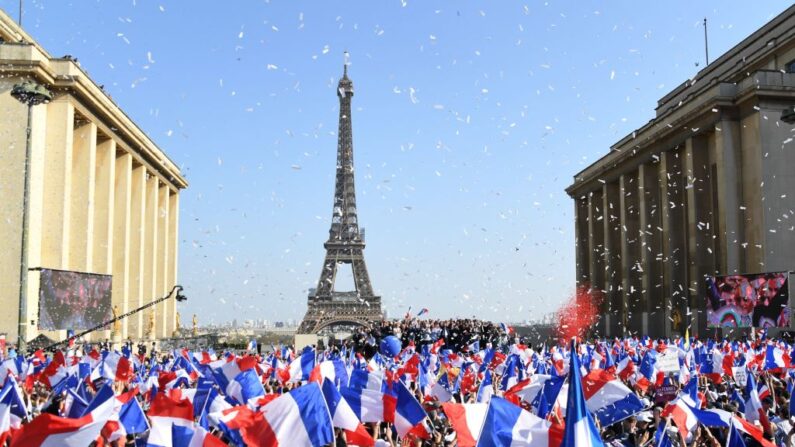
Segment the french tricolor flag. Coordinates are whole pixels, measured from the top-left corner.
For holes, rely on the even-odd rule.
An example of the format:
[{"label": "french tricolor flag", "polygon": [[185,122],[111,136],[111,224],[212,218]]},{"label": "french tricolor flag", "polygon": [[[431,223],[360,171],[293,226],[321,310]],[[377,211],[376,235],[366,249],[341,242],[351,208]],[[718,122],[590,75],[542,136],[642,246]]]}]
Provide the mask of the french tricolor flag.
[{"label": "french tricolor flag", "polygon": [[311,373],[315,366],[315,352],[311,349],[306,349],[301,355],[301,356],[292,361],[287,369],[282,371],[280,375],[284,382],[291,382],[308,381],[310,377]]},{"label": "french tricolor flag", "polygon": [[265,395],[265,390],[259,377],[254,369],[249,369],[238,374],[235,378],[227,387],[227,396],[232,398],[243,404],[247,403],[250,399]]},{"label": "french tricolor flag", "polygon": [[101,376],[107,379],[122,382],[126,382],[131,378],[133,373],[131,364],[128,359],[116,351],[107,353],[101,364]]},{"label": "french tricolor flag", "polygon": [[400,437],[405,437],[410,431],[421,438],[427,438],[430,436],[421,424],[427,415],[418,401],[405,386],[402,382],[396,381],[393,386],[396,396],[396,404],[394,418],[394,425]]},{"label": "french tricolor flag", "polygon": [[[588,410],[581,380],[579,357],[574,354],[571,357],[567,405],[565,421],[566,423],[562,444],[563,447],[581,447],[604,446],[591,414]],[[571,352],[577,353],[574,338],[571,343]]]},{"label": "french tricolor flag", "polygon": [[235,407],[227,411],[221,420],[232,429],[239,429],[246,443],[250,447],[306,446],[319,447],[335,442],[331,417],[320,388],[315,382],[297,388],[275,399],[263,407],[260,412],[254,413],[246,407]]},{"label": "french tricolor flag", "polygon": [[150,407],[149,416],[151,423],[151,428],[146,447],[180,447],[184,446],[195,447],[212,447],[225,445],[217,438],[205,432],[203,428],[196,426],[193,421],[193,407],[189,400],[174,401],[163,394],[158,394]]},{"label": "french tricolor flag", "polygon": [[115,400],[112,394],[102,402],[98,402],[94,409],[87,414],[79,418],[66,418],[47,413],[43,413],[35,418],[29,423],[21,426],[20,430],[13,437],[10,447],[28,447],[37,446],[84,447],[90,445],[100,434],[103,427],[113,413]]},{"label": "french tricolor flag", "polygon": [[457,435],[457,445],[460,447],[475,447],[485,419],[489,404],[481,403],[461,404],[445,403],[442,408],[446,416]]},{"label": "french tricolor flag", "polygon": [[349,381],[347,370],[343,361],[339,359],[334,359],[321,362],[311,371],[309,380],[314,381],[320,384],[326,379],[339,386],[347,386]]},{"label": "french tricolor flag", "polygon": [[349,405],[342,396],[332,382],[328,379],[324,379],[322,387],[322,392],[331,416],[333,426],[344,429],[348,443],[360,446],[373,446],[375,442],[373,438],[369,434]]},{"label": "french tricolor flag", "polygon": [[[515,405],[500,397],[492,396],[477,442],[477,447],[498,447],[511,446],[536,447],[551,447],[560,445],[560,432],[559,427],[552,431],[550,423]],[[584,445],[579,443],[581,438],[577,438],[577,446]]]},{"label": "french tricolor flag", "polygon": [[583,388],[588,410],[594,413],[602,426],[607,426],[627,418],[643,410],[644,407],[637,395],[613,375],[603,370],[592,370],[583,380]]}]

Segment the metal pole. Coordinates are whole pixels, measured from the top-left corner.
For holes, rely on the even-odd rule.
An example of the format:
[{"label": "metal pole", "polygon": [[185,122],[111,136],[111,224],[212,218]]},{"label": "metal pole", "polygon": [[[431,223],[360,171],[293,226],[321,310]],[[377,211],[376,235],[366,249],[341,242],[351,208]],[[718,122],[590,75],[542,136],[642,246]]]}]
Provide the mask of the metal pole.
[{"label": "metal pole", "polygon": [[21,28],[22,24],[23,4],[23,0],[19,0],[19,13],[18,24]]},{"label": "metal pole", "polygon": [[96,326],[74,335],[63,340],[52,344],[45,348],[46,351],[62,344],[67,343],[71,340],[79,338],[87,334],[103,328],[112,324],[119,320],[144,310],[166,300],[176,293],[176,299],[179,301],[186,299],[181,293],[184,288],[180,285],[175,285],[167,295],[150,302],[140,307],[127,312],[112,319],[104,322]]},{"label": "metal pole", "polygon": [[709,65],[708,43],[707,30],[707,18],[705,17],[703,21],[704,29],[705,47],[705,51],[706,65]]},{"label": "metal pole", "polygon": [[22,213],[22,225],[20,275],[19,306],[19,317],[18,338],[17,347],[20,354],[24,353],[27,348],[27,291],[28,267],[28,216],[30,180],[31,135],[32,115],[33,103],[27,102],[28,111],[26,133],[26,146],[24,170],[23,206]]}]

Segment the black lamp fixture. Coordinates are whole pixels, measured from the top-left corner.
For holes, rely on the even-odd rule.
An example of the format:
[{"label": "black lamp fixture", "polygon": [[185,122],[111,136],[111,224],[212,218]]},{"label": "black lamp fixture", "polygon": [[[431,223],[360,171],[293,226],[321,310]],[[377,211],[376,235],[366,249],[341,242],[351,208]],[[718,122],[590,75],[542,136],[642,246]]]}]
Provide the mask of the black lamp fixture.
[{"label": "black lamp fixture", "polygon": [[43,86],[31,80],[27,80],[20,84],[14,85],[10,93],[12,97],[29,106],[45,104],[51,101],[53,96],[52,93]]},{"label": "black lamp fixture", "polygon": [[781,115],[780,120],[788,124],[795,124],[795,105],[787,107],[783,110]]}]

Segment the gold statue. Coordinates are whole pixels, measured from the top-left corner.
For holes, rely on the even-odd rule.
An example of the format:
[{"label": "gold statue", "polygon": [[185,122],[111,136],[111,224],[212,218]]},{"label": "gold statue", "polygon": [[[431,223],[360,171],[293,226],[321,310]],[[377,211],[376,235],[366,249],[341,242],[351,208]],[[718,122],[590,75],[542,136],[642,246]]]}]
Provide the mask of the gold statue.
[{"label": "gold statue", "polygon": [[673,329],[678,331],[680,328],[682,322],[682,318],[681,311],[677,308],[673,310],[672,315],[672,327]]},{"label": "gold statue", "polygon": [[147,334],[150,338],[153,338],[155,334],[155,315],[154,310],[152,310],[149,315],[149,319],[148,323]]},{"label": "gold statue", "polygon": [[176,326],[176,331],[179,331],[181,328],[180,314],[177,310],[176,315],[176,321],[175,328]]},{"label": "gold statue", "polygon": [[198,322],[197,315],[195,314],[193,314],[192,321],[192,334],[194,337],[197,336],[197,332],[198,332],[197,328]]},{"label": "gold statue", "polygon": [[121,334],[121,322],[118,318],[119,316],[118,309],[118,305],[113,305],[112,308],[112,314],[115,321],[114,320],[112,331],[113,334]]},{"label": "gold statue", "polygon": [[175,315],[175,320],[176,320],[175,324],[175,328],[172,335],[173,337],[177,337],[181,334],[181,330],[180,313],[177,311]]}]

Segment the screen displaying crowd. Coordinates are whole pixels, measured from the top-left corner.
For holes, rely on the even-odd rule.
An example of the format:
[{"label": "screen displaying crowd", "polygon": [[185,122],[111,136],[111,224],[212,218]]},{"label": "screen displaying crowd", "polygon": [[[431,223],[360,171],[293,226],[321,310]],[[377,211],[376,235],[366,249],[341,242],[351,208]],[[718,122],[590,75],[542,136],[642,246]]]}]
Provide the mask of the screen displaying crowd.
[{"label": "screen displaying crowd", "polygon": [[9,346],[0,365],[0,445],[127,446],[326,446],[559,446],[601,445],[620,446],[794,446],[790,396],[795,378],[792,345],[763,335],[753,340],[648,339],[644,338],[574,340],[531,347],[507,326],[476,320],[429,320],[410,318],[401,321],[386,321],[357,330],[349,339],[322,347],[258,346],[254,340],[246,351],[222,352],[210,349],[159,352],[154,345],[126,343],[117,352],[106,345],[77,344],[67,349],[49,353],[38,351],[24,356]]},{"label": "screen displaying crowd", "polygon": [[74,330],[87,329],[97,326],[110,319],[111,315],[111,293],[112,277],[108,275],[102,275],[58,270],[42,269],[40,279],[39,308],[39,328],[45,330]]},{"label": "screen displaying crowd", "polygon": [[745,275],[736,275],[709,277],[707,281],[707,310],[708,326],[713,327],[742,327],[746,328],[755,327],[760,328],[789,327],[790,321],[790,315],[788,291],[788,272]]}]

